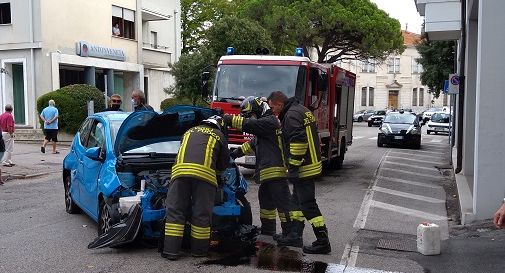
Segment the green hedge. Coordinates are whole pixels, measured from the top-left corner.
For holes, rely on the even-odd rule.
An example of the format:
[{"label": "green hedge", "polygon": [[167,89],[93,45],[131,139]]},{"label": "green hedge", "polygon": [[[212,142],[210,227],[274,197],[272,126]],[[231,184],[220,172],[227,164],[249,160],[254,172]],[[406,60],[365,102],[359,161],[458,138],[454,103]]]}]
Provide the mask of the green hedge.
[{"label": "green hedge", "polygon": [[[58,123],[60,131],[63,131],[72,134],[76,133],[87,116],[87,101],[94,100],[94,112],[100,112],[105,108],[103,92],[93,86],[84,84],[76,84],[74,85],[70,85],[43,95],[37,99],[37,111],[40,114],[44,108],[48,106],[48,102],[51,98],[55,101],[55,105],[59,112],[59,118]],[[43,124],[41,121],[41,128],[43,128]]]},{"label": "green hedge", "polygon": [[[173,97],[174,98],[168,98],[162,101],[160,105],[161,112],[168,108],[175,105],[191,105],[193,104],[191,100],[187,98],[181,97],[177,98]],[[196,104],[198,106],[205,107],[209,107],[209,104],[206,102],[202,100],[198,100]]]}]

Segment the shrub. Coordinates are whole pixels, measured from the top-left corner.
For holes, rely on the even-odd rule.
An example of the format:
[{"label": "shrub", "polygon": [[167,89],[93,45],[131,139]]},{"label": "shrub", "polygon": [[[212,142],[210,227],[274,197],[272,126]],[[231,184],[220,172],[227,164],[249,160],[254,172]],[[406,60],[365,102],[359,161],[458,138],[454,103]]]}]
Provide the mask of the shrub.
[{"label": "shrub", "polygon": [[[103,92],[93,86],[84,84],[76,84],[74,85],[70,85],[43,95],[37,99],[37,109],[38,113],[41,113],[43,109],[47,106],[50,99],[53,99],[59,112],[59,118],[58,123],[60,131],[63,131],[72,134],[76,133],[87,116],[87,101],[94,100],[94,111],[97,112],[101,111],[105,108]],[[41,126],[43,129],[43,125],[41,122]]]},{"label": "shrub", "polygon": [[[161,112],[172,106],[177,105],[193,105],[192,101],[188,98],[182,97],[171,97],[173,98],[168,98],[162,101],[160,105]],[[208,103],[200,99],[196,103],[197,106],[205,107],[209,107]]]}]

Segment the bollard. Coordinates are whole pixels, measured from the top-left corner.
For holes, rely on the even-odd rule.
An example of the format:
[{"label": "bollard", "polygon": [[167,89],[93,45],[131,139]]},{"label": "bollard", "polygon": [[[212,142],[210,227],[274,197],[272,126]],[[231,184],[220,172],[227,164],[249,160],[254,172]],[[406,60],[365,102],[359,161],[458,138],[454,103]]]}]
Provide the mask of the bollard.
[{"label": "bollard", "polygon": [[440,229],[438,225],[432,223],[422,222],[417,228],[417,248],[420,253],[424,255],[440,255]]}]

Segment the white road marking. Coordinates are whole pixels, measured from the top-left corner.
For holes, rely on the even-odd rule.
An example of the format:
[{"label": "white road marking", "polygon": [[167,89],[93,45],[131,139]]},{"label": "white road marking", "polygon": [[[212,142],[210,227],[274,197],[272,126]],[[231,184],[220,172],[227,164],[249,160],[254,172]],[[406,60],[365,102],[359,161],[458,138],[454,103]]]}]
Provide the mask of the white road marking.
[{"label": "white road marking", "polygon": [[345,265],[347,269],[347,267],[354,267],[356,263],[357,256],[359,252],[359,247],[358,245],[354,245],[352,246],[348,243],[347,243],[344,250],[340,263],[341,265]]},{"label": "white road marking", "polygon": [[411,185],[418,186],[426,187],[436,189],[442,189],[443,187],[436,185],[431,185],[426,183],[413,181],[409,180],[405,180],[403,179],[384,176],[379,175],[378,178],[379,180],[384,181],[384,180],[389,181],[407,184]]},{"label": "white road marking", "polygon": [[401,166],[410,167],[416,169],[422,169],[426,170],[437,171],[434,167],[427,167],[417,166],[409,164],[400,163],[394,162],[386,161],[383,163],[387,164]]},{"label": "white road marking", "polygon": [[416,210],[399,206],[389,204],[377,201],[373,201],[371,205],[373,207],[399,213],[405,215],[412,216],[425,219],[427,220],[440,221],[447,220],[447,217],[425,212],[424,211]]},{"label": "white road marking", "polygon": [[416,200],[432,203],[445,203],[445,200],[442,200],[425,196],[398,191],[381,187],[377,186],[373,186],[373,190],[384,193],[398,196]]},{"label": "white road marking", "polygon": [[[356,219],[355,220],[353,227],[355,228],[362,229],[365,227],[366,222],[370,207],[370,205],[373,200],[374,191],[372,190],[368,190],[364,198],[361,206]],[[375,185],[377,181],[374,181],[373,185]]]},{"label": "white road marking", "polygon": [[353,140],[354,139],[358,140],[357,139],[365,138],[362,136],[353,136]]},{"label": "white road marking", "polygon": [[441,152],[431,151],[422,150],[422,151],[419,150],[415,152],[417,153],[415,154],[420,153],[431,154],[442,155],[446,154],[445,152]]},{"label": "white road marking", "polygon": [[368,138],[371,140],[375,140],[379,137],[371,137],[373,138]]},{"label": "white road marking", "polygon": [[399,159],[404,160],[418,162],[422,163],[435,164],[443,164],[444,162],[429,160],[424,160],[408,158],[405,157],[391,156],[388,155],[387,158]]},{"label": "white road marking", "polygon": [[442,142],[442,139],[431,139],[430,143],[438,143]]},{"label": "white road marking", "polygon": [[390,168],[382,167],[380,173],[382,173],[382,171],[388,171],[397,172],[414,175],[416,176],[420,176],[430,178],[440,179],[441,178],[440,176],[424,174],[402,170],[394,169]]},{"label": "white road marking", "polygon": [[422,155],[411,153],[403,152],[393,151],[392,153],[400,155],[406,155],[410,156],[421,157],[434,158],[434,155]]}]

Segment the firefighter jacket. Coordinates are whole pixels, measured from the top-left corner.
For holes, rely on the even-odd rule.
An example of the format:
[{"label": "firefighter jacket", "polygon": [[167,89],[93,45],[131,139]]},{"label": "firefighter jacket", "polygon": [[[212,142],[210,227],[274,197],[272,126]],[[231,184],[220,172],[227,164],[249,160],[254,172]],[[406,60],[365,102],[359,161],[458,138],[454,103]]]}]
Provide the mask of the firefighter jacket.
[{"label": "firefighter jacket", "polygon": [[180,177],[193,177],[207,182],[215,186],[219,185],[218,184],[217,176],[228,167],[229,157],[228,143],[223,133],[219,130],[206,125],[200,125],[190,129],[183,135],[180,148],[176,158],[176,162],[173,166],[171,180]]},{"label": "firefighter jacket", "polygon": [[306,179],[318,176],[322,173],[322,164],[321,159],[320,144],[316,119],[312,112],[304,106],[299,104],[297,98],[289,98],[279,116],[282,126],[283,138],[285,145],[287,163],[289,168],[298,168],[299,179]]},{"label": "firefighter jacket", "polygon": [[270,113],[258,119],[250,118],[246,118],[236,115],[225,115],[224,119],[225,124],[243,132],[249,133],[255,135],[254,139],[241,145],[239,156],[246,154],[256,154],[256,178],[258,182],[262,183],[266,181],[287,177],[287,170],[285,166],[282,138],[281,126],[279,120]]}]

